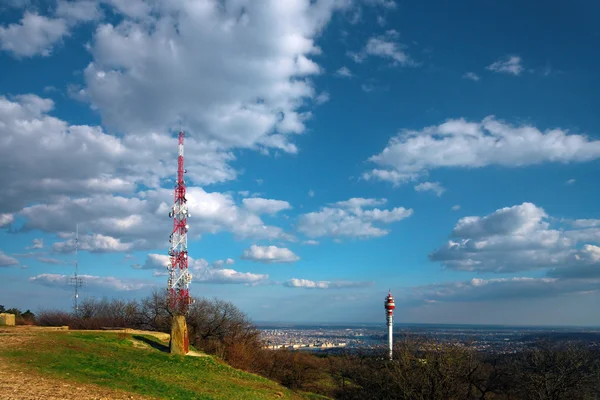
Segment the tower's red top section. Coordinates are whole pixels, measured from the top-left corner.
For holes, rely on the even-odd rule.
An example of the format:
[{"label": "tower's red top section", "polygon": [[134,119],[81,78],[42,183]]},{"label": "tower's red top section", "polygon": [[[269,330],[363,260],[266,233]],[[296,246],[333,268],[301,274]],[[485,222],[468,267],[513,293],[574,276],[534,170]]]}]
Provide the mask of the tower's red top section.
[{"label": "tower's red top section", "polygon": [[393,312],[394,308],[395,310],[395,305],[394,298],[389,291],[388,294],[385,299],[384,305],[386,310],[389,312]]}]

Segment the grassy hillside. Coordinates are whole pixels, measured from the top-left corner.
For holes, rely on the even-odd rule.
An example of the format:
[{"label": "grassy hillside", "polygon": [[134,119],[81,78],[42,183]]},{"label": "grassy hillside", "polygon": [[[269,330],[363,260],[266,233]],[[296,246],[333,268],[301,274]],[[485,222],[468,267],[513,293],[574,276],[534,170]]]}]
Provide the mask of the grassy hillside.
[{"label": "grassy hillside", "polygon": [[259,376],[234,369],[209,356],[201,357],[191,357],[173,356],[161,350],[164,344],[150,336],[127,336],[115,333],[61,332],[44,332],[38,334],[23,347],[0,350],[0,355],[21,366],[36,373],[68,380],[95,384],[153,397],[169,399],[315,399],[323,397],[310,394],[295,393],[273,382]]}]

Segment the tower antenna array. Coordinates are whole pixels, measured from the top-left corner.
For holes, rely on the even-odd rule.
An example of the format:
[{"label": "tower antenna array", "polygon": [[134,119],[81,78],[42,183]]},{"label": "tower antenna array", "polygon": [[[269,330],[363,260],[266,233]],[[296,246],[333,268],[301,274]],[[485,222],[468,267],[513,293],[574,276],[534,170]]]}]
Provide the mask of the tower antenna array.
[{"label": "tower antenna array", "polygon": [[187,223],[188,213],[184,175],[188,171],[184,169],[184,141],[185,133],[181,130],[178,136],[178,161],[177,180],[174,193],[174,204],[168,216],[173,219],[173,229],[170,236],[169,261],[167,268],[169,272],[168,285],[168,302],[170,310],[176,315],[183,315],[186,313],[190,303],[189,290],[189,284],[192,280],[192,276],[188,269],[188,259],[187,234],[189,227]]},{"label": "tower antenna array", "polygon": [[75,250],[75,271],[74,276],[70,278],[69,284],[73,286],[75,291],[74,298],[74,309],[75,313],[78,313],[78,306],[79,288],[83,286],[83,279],[78,276],[78,224],[76,224]]}]

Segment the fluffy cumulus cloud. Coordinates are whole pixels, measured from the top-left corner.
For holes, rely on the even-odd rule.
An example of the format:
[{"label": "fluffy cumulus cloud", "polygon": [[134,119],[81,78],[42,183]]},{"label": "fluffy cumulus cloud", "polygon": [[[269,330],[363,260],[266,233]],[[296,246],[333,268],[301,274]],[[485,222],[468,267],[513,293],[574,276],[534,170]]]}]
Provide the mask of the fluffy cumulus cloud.
[{"label": "fluffy cumulus cloud", "polygon": [[600,276],[600,248],[594,244],[600,243],[600,229],[592,223],[585,223],[580,220],[576,223],[580,228],[570,227],[566,224],[551,223],[552,220],[543,209],[531,203],[524,203],[516,206],[502,208],[484,217],[472,216],[461,218],[455,226],[451,234],[451,239],[443,246],[430,254],[430,260],[441,262],[449,269],[465,271],[511,273],[528,270],[553,268],[549,275],[553,277],[571,277],[596,275]]},{"label": "fluffy cumulus cloud", "polygon": [[291,209],[291,205],[286,201],[270,199],[267,199],[255,197],[256,198],[246,198],[242,200],[243,206],[252,212],[259,214],[274,214],[280,211],[284,210]]},{"label": "fluffy cumulus cloud", "polygon": [[[218,260],[212,263],[208,263],[205,259],[195,259],[190,256],[188,266],[193,275],[192,283],[197,282],[217,284],[256,284],[268,280],[269,275],[263,274],[256,274],[248,272],[241,272],[228,268],[224,268],[225,265],[230,265],[234,263],[234,259]],[[136,264],[132,266],[137,269],[143,269],[154,270],[153,276],[163,276],[167,275],[166,269],[169,262],[169,256],[161,254],[148,254],[144,264]]]},{"label": "fluffy cumulus cloud", "polygon": [[9,256],[2,251],[0,249],[0,267],[7,267],[20,264],[18,260],[10,256]]},{"label": "fluffy cumulus cloud", "polygon": [[522,61],[520,57],[516,56],[508,56],[494,62],[486,68],[491,71],[499,73],[503,73],[517,76],[521,74],[524,69],[522,65]]},{"label": "fluffy cumulus cloud", "polygon": [[244,251],[241,258],[247,260],[269,264],[272,263],[292,263],[298,261],[300,258],[290,250],[287,248],[283,248],[275,246],[263,246],[253,245]]},{"label": "fluffy cumulus cloud", "polygon": [[350,78],[354,76],[350,69],[345,66],[342,66],[336,71],[334,75],[338,77],[345,78]]},{"label": "fluffy cumulus cloud", "polygon": [[57,17],[63,18],[70,23],[95,21],[102,17],[102,13],[99,1],[95,0],[78,0],[74,1],[58,0],[55,13]]},{"label": "fluffy cumulus cloud", "polygon": [[334,281],[315,281],[304,279],[293,278],[283,283],[283,285],[292,288],[322,289],[334,289],[357,288],[361,288],[373,286],[373,282],[361,281],[346,281],[342,280]]},{"label": "fluffy cumulus cloud", "polygon": [[267,281],[270,275],[266,274],[258,274],[247,272],[240,272],[232,269],[222,268],[218,269],[212,268],[203,270],[198,273],[194,274],[194,281],[217,284],[241,284],[252,285]]},{"label": "fluffy cumulus cloud", "polygon": [[363,62],[367,57],[372,56],[390,60],[392,65],[409,66],[415,66],[419,65],[404,51],[405,46],[396,41],[400,34],[394,30],[389,30],[383,35],[369,38],[363,49],[359,52],[348,52],[348,56],[358,63]]},{"label": "fluffy cumulus cloud", "polygon": [[26,12],[19,23],[14,23],[7,26],[0,26],[0,48],[13,54],[18,57],[31,57],[38,54],[45,56],[49,56],[52,52],[53,46],[68,33],[66,20],[50,18],[33,12]]},{"label": "fluffy cumulus cloud", "polygon": [[[79,275],[83,280],[86,288],[89,288],[93,290],[110,290],[123,292],[124,291],[135,291],[150,288],[156,286],[155,283],[140,280],[130,279],[123,279],[109,276],[105,277],[89,275]],[[69,279],[72,276],[57,274],[41,274],[29,278],[29,281],[38,284],[50,287],[68,288]]]},{"label": "fluffy cumulus cloud", "polygon": [[[11,98],[0,96],[0,168],[3,172],[0,176],[0,184],[6,189],[0,199],[0,213],[14,212],[33,202],[63,201],[62,196],[87,196],[106,193],[134,193],[137,183],[154,189],[171,176],[176,169],[176,144],[167,134],[129,135],[119,138],[105,133],[100,127],[71,125],[49,114],[54,106],[53,101],[33,95],[21,95]],[[186,143],[188,176],[194,183],[205,184],[223,181],[235,178],[236,174],[228,164],[234,157],[231,153],[216,150],[215,146],[189,139]]]},{"label": "fluffy cumulus cloud", "polygon": [[85,82],[84,95],[99,111],[107,125],[116,129],[132,132],[163,131],[183,123],[201,140],[225,147],[275,147],[287,152],[297,152],[296,146],[290,142],[290,136],[304,132],[305,122],[311,115],[307,106],[317,95],[309,77],[320,74],[323,69],[311,58],[320,52],[314,41],[336,9],[346,6],[348,2],[335,0],[318,1],[300,0],[282,2],[278,0],[260,1],[170,1],[134,1],[141,7],[133,12],[117,6],[130,2],[112,1],[123,18],[117,24],[103,23],[97,27],[90,49],[93,59],[84,72]]},{"label": "fluffy cumulus cloud", "polygon": [[32,245],[26,248],[27,249],[43,249],[44,247],[44,243],[43,238],[39,238],[41,239],[33,239]]},{"label": "fluffy cumulus cloud", "polygon": [[8,214],[4,213],[6,214],[0,214],[0,228],[8,226],[14,221],[14,217],[12,214]]},{"label": "fluffy cumulus cloud", "polygon": [[360,238],[378,237],[386,235],[389,231],[377,225],[388,224],[402,220],[412,215],[413,210],[402,207],[398,207],[391,209],[381,209],[372,207],[386,203],[386,199],[360,198],[352,198],[346,201],[337,202],[323,208],[319,211],[301,215],[297,227],[298,231],[310,237],[318,237],[327,236],[341,238],[341,237]]},{"label": "fluffy cumulus cloud", "polygon": [[489,115],[480,122],[470,122],[463,119],[449,120],[440,125],[428,127],[420,131],[404,131],[392,138],[382,152],[373,156],[368,159],[378,167],[363,174],[363,178],[383,180],[397,184],[416,179],[431,170],[439,168],[475,168],[496,165],[504,167],[518,167],[553,162],[567,163],[572,162],[585,162],[600,158],[600,140],[593,140],[582,134],[573,134],[561,129],[551,129],[544,132],[530,125],[514,126]]},{"label": "fluffy cumulus cloud", "polygon": [[226,265],[231,265],[235,263],[235,260],[231,258],[228,258],[224,260],[217,260],[211,263],[211,266],[214,268],[222,268]]},{"label": "fluffy cumulus cloud", "polygon": [[49,257],[45,257],[41,256],[43,257],[37,257],[36,260],[43,263],[54,265],[62,265],[66,264],[66,262],[62,260],[55,258]]},{"label": "fluffy cumulus cloud", "polygon": [[480,76],[472,72],[468,72],[463,75],[463,79],[468,79],[477,82],[480,80]]},{"label": "fluffy cumulus cloud", "polygon": [[[65,240],[53,244],[53,250],[60,252],[72,252],[76,244],[70,220],[79,220],[80,234],[80,249],[95,252],[128,252],[138,250],[147,250],[158,247],[166,247],[168,238],[164,233],[170,230],[171,222],[167,216],[172,202],[172,192],[166,189],[159,189],[137,193],[130,197],[106,194],[80,198],[61,197],[54,202],[26,207],[19,213],[26,220],[21,230],[40,230],[50,233],[55,233]],[[242,207],[238,206],[231,196],[216,192],[207,192],[197,187],[192,187],[188,189],[188,206],[191,216],[190,221],[193,225],[189,234],[192,239],[198,238],[203,234],[216,233],[225,231],[232,232],[237,237],[270,240],[288,240],[294,238],[279,227],[265,224],[259,216]]]},{"label": "fluffy cumulus cloud", "polygon": [[440,196],[444,193],[446,189],[438,182],[424,182],[415,186],[414,189],[418,192],[423,192],[430,191],[434,193],[439,197]]}]

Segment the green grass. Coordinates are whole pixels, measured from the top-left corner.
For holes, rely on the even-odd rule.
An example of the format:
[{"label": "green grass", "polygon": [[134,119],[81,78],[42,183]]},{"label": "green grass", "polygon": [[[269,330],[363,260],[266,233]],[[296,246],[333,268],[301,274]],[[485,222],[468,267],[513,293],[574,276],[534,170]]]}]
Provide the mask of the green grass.
[{"label": "green grass", "polygon": [[165,344],[150,336],[143,336],[146,343],[154,342],[156,346],[141,348],[134,346],[133,340],[114,333],[50,332],[39,335],[26,349],[2,351],[2,355],[11,359],[15,362],[39,373],[70,380],[94,384],[164,399],[273,399],[278,398],[291,399],[322,398],[316,395],[295,393],[265,378],[235,369],[211,357],[193,357],[173,356],[159,349]]}]

